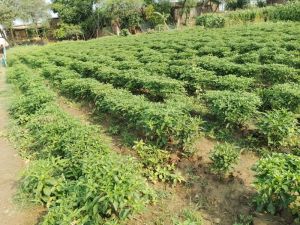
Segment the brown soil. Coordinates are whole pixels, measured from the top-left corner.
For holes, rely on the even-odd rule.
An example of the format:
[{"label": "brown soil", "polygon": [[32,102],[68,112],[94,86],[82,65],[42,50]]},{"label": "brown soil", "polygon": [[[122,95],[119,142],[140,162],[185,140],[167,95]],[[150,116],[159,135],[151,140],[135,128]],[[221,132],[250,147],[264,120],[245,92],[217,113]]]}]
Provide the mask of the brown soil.
[{"label": "brown soil", "polygon": [[7,104],[9,97],[8,88],[6,82],[4,70],[0,68],[0,152],[1,150],[0,159],[0,218],[1,224],[6,225],[32,225],[38,222],[39,215],[42,211],[40,209],[25,207],[17,206],[13,201],[17,188],[18,179],[20,171],[25,168],[25,163],[18,155],[17,151],[14,149],[5,136],[7,126],[9,120],[7,110]]},{"label": "brown soil", "polygon": [[207,138],[201,138],[196,145],[197,151],[193,157],[189,159],[182,159],[178,164],[179,170],[183,173],[186,180],[185,184],[178,185],[176,188],[166,187],[157,187],[166,194],[166,197],[161,199],[158,204],[147,208],[144,213],[135,216],[126,224],[131,225],[172,225],[172,219],[180,214],[184,208],[188,208],[197,209],[202,215],[204,225],[211,225],[216,224],[227,225],[231,225],[236,222],[236,218],[240,215],[253,215],[253,225],[283,225],[287,224],[282,218],[264,214],[255,213],[251,205],[251,198],[254,194],[254,190],[251,184],[253,180],[253,175],[251,168],[258,158],[253,152],[245,152],[241,155],[240,162],[235,168],[234,172],[229,176],[225,178],[220,178],[209,171],[209,151],[214,147],[215,143]]}]

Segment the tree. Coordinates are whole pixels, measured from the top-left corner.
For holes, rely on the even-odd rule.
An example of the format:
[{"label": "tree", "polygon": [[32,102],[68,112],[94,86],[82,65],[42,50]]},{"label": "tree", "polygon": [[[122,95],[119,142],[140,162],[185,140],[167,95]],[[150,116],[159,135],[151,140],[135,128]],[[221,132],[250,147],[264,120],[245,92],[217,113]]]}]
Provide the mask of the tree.
[{"label": "tree", "polygon": [[159,17],[163,24],[166,29],[169,29],[169,27],[167,23],[167,21],[170,15],[168,14],[156,12],[154,12],[154,15],[157,15]]},{"label": "tree", "polygon": [[251,0],[226,0],[226,8],[229,10],[243,9],[244,8],[248,5],[249,5],[250,1]]},{"label": "tree", "polygon": [[129,28],[133,33],[138,26],[142,20],[141,15],[141,9],[144,3],[144,0],[71,0],[53,0],[51,6],[52,10],[58,14],[63,24],[67,24],[71,26],[79,25],[84,33],[85,37],[90,38],[98,35],[100,28],[106,25],[111,26],[115,33],[119,34],[122,28]]},{"label": "tree", "polygon": [[154,28],[157,25],[163,25],[167,28],[168,28],[167,23],[168,21],[172,20],[171,15],[171,9],[172,7],[170,1],[164,0],[157,1],[153,0],[145,0],[146,5],[143,9],[144,20],[145,19],[148,23],[149,21],[150,26]]},{"label": "tree", "polygon": [[101,2],[101,7],[98,9],[100,9],[102,14],[106,16],[106,17],[110,22],[112,27],[117,35],[121,34],[120,33],[121,27],[126,28],[124,27],[130,26],[127,28],[131,28],[139,25],[141,8],[144,2],[143,0],[105,0]]},{"label": "tree", "polygon": [[81,24],[82,22],[87,20],[93,13],[93,5],[97,2],[94,0],[71,0],[73,1],[67,0],[53,0],[52,3],[51,7],[54,12],[58,13],[59,16],[62,21],[69,24]]},{"label": "tree", "polygon": [[185,24],[187,24],[187,20],[188,21],[190,17],[190,13],[192,8],[196,7],[198,1],[196,0],[183,0],[182,3],[182,7],[181,18],[184,14],[185,16]]},{"label": "tree", "polygon": [[[10,29],[13,41],[14,43],[14,38],[12,30],[13,22],[17,17],[18,13],[18,2],[15,0],[3,0],[1,1],[0,2],[0,24],[3,25],[8,29]],[[0,33],[3,38],[6,38],[6,36],[0,28]],[[9,41],[7,40],[6,40],[7,42]]]},{"label": "tree", "polygon": [[39,36],[38,28],[38,24],[44,22],[46,22],[50,15],[49,14],[49,6],[46,2],[45,0],[22,0],[20,1],[19,2],[19,7],[21,10],[18,16],[19,17],[24,20],[28,22],[33,24],[36,32],[36,35]]},{"label": "tree", "polygon": [[52,10],[59,15],[59,17],[63,24],[67,24],[73,27],[77,25],[80,26],[81,31],[83,32],[85,37],[89,38],[94,36],[95,31],[96,29],[98,34],[99,22],[100,18],[95,8],[98,4],[99,0],[53,0],[51,6]]},{"label": "tree", "polygon": [[1,1],[0,2],[0,23],[5,26],[7,27],[11,27],[15,18],[17,17],[17,11],[18,13],[17,6],[17,2],[14,0],[3,0]]},{"label": "tree", "polygon": [[22,19],[30,23],[33,23],[36,34],[38,35],[38,23],[46,22],[49,15],[49,7],[45,0],[0,0],[0,24],[4,25],[7,30],[9,28],[13,43],[14,41],[14,34],[12,29],[14,20],[18,18]]},{"label": "tree", "polygon": [[58,29],[54,30],[53,34],[55,38],[62,40],[65,39],[74,39],[74,37],[77,41],[79,38],[79,36],[83,35],[83,33],[80,26],[79,25],[75,25],[62,23],[63,24],[60,24]]}]

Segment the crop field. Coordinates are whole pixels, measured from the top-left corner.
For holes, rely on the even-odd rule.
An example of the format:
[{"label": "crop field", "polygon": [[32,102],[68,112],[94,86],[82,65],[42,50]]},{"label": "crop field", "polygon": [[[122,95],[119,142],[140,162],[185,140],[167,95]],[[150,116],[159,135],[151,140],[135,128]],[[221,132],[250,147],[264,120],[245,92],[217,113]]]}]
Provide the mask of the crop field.
[{"label": "crop field", "polygon": [[[300,22],[268,22],[259,24],[238,26],[216,29],[192,28],[182,30],[123,37],[109,37],[88,41],[64,42],[41,47],[22,47],[11,50],[9,57],[8,81],[16,88],[16,99],[9,110],[16,126],[13,136],[21,151],[32,162],[22,176],[20,187],[20,195],[32,202],[43,205],[48,209],[40,224],[87,224],[171,224],[175,225],[192,224],[267,224],[290,224],[300,222],[300,130],[299,126],[300,112]],[[62,107],[62,98],[90,118],[88,124],[73,116]]]}]

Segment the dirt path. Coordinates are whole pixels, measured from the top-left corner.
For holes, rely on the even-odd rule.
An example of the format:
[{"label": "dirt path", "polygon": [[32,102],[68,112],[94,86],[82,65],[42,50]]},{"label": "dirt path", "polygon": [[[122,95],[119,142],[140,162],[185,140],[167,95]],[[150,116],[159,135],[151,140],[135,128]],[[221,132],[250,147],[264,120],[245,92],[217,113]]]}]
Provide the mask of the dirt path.
[{"label": "dirt path", "polygon": [[24,161],[19,157],[17,152],[3,135],[8,125],[8,121],[7,105],[9,99],[8,86],[6,83],[6,80],[4,70],[0,67],[0,220],[0,224],[7,225],[33,225],[37,223],[38,218],[39,210],[33,209],[26,209],[16,206],[13,202],[13,197],[16,191],[16,185],[18,181],[19,174],[22,169],[25,165]]}]

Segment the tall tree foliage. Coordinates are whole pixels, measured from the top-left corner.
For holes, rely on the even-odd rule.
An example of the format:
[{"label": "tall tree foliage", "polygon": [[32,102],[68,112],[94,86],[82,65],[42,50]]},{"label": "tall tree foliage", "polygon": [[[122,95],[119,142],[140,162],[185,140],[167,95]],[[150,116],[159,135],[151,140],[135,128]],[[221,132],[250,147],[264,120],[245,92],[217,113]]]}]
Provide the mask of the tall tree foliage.
[{"label": "tall tree foliage", "polygon": [[1,0],[0,3],[0,24],[4,25],[8,30],[9,28],[13,39],[14,39],[12,30],[13,23],[15,19],[19,18],[26,21],[34,24],[37,32],[37,25],[39,22],[46,21],[46,17],[47,19],[49,15],[49,8],[47,3],[43,0]]},{"label": "tall tree foliage", "polygon": [[185,16],[185,21],[184,23],[186,24],[190,17],[190,15],[192,8],[196,7],[198,1],[196,0],[184,0],[182,1],[182,5],[181,16],[185,15],[183,16]]},{"label": "tall tree foliage", "polygon": [[250,0],[227,0],[226,3],[226,8],[229,10],[233,10],[242,9],[246,7],[246,6],[250,4]]},{"label": "tall tree foliage", "polygon": [[69,24],[79,24],[88,19],[93,13],[93,5],[97,2],[93,0],[53,0],[51,8],[53,9],[53,11],[59,14],[60,19]]},{"label": "tall tree foliage", "polygon": [[166,26],[166,23],[171,21],[173,19],[171,9],[172,9],[171,2],[167,0],[145,0],[145,2],[146,6],[143,8],[143,12],[145,20],[145,22],[146,20],[153,29],[156,25],[162,24]]},{"label": "tall tree foliage", "polygon": [[137,26],[141,20],[140,11],[142,6],[144,2],[143,0],[53,0],[51,8],[58,14],[63,23],[71,25],[79,25],[87,38],[95,36],[98,32],[100,27],[107,26],[112,26],[118,34],[121,28],[128,28]]},{"label": "tall tree foliage", "polygon": [[88,38],[93,36],[98,24],[97,19],[98,19],[97,14],[95,8],[98,2],[97,0],[53,0],[51,7],[54,12],[58,13],[60,19],[62,23],[61,24],[65,27],[73,27],[75,26],[80,27],[86,37]]},{"label": "tall tree foliage", "polygon": [[48,23],[48,20],[50,16],[49,11],[50,7],[49,6],[46,2],[45,0],[22,0],[20,1],[19,2],[19,7],[21,10],[19,14],[19,17],[25,21],[26,21],[32,24],[37,36],[39,36],[38,27],[39,23]]},{"label": "tall tree foliage", "polygon": [[1,0],[0,3],[0,24],[1,24],[7,27],[11,27],[15,18],[17,17],[18,13],[18,5],[16,0]]},{"label": "tall tree foliage", "polygon": [[39,22],[41,22],[46,19],[49,18],[49,6],[46,2],[45,0],[23,0],[19,1],[19,7],[21,11],[20,12],[18,16],[22,19],[29,22],[36,24]]},{"label": "tall tree foliage", "polygon": [[100,9],[102,14],[108,19],[111,24],[113,28],[115,28],[116,33],[118,33],[121,28],[133,28],[138,25],[141,20],[141,9],[145,1],[141,0],[105,0],[101,2],[101,4]]}]

